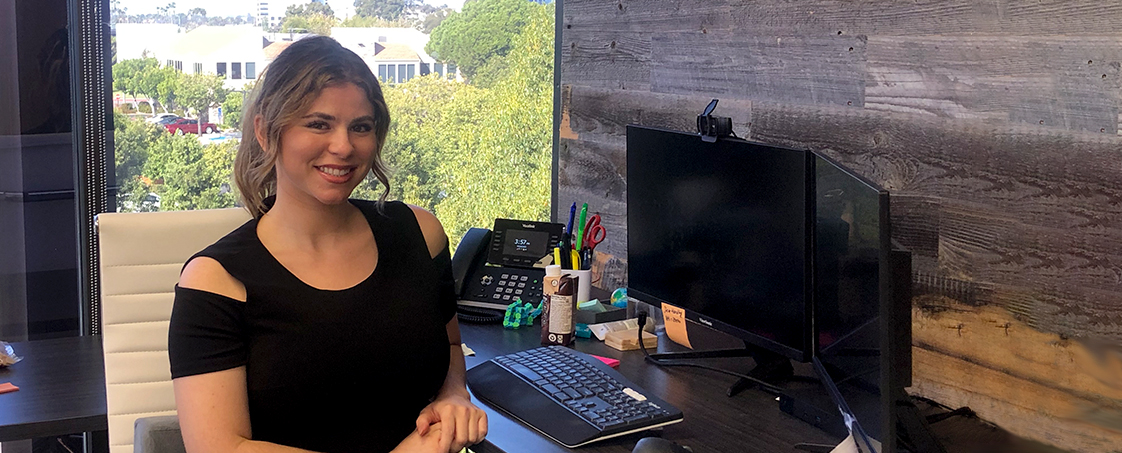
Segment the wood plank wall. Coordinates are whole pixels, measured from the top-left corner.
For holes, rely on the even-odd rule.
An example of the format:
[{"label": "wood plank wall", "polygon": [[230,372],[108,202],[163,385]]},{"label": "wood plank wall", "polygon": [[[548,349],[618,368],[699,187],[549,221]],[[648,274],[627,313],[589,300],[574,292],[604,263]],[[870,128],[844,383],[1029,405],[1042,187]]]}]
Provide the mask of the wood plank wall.
[{"label": "wood plank wall", "polygon": [[608,229],[606,274],[600,286],[611,289],[626,282],[626,158],[624,127],[631,123],[692,131],[696,115],[713,97],[721,100],[716,114],[732,117],[737,135],[763,142],[821,150],[891,190],[894,239],[913,250],[916,294],[914,319],[915,385],[911,391],[951,406],[969,405],[983,417],[1017,434],[1078,452],[1122,452],[1122,143],[1119,108],[1122,97],[1122,2],[1093,0],[564,0],[561,47],[562,113],[557,215],[564,220],[571,201],[588,201]]}]

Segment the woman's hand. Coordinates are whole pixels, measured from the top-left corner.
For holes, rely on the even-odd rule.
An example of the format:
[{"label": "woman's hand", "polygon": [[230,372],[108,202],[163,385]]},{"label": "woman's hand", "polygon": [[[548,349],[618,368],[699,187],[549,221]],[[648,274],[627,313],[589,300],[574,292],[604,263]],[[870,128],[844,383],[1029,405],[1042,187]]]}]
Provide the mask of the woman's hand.
[{"label": "woman's hand", "polygon": [[391,453],[445,453],[448,451],[446,447],[442,447],[441,436],[443,432],[442,426],[439,422],[431,425],[426,426],[426,432],[422,433],[417,430],[414,431],[401,442]]},{"label": "woman's hand", "polygon": [[417,426],[417,432],[424,436],[428,436],[432,427],[442,426],[440,434],[440,445],[446,448],[442,451],[453,452],[460,452],[464,447],[480,443],[487,433],[487,418],[485,412],[471,403],[465,389],[463,394],[455,393],[440,396],[422,410],[416,422]]}]

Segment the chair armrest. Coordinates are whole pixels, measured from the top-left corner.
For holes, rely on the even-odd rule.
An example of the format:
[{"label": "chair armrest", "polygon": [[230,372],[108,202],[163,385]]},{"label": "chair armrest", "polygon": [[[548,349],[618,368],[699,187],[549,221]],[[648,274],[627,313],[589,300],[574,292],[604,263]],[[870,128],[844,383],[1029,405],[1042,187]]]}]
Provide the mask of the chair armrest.
[{"label": "chair armrest", "polygon": [[134,426],[134,453],[186,453],[179,424],[177,415],[170,415],[166,416],[144,417],[136,419]]}]

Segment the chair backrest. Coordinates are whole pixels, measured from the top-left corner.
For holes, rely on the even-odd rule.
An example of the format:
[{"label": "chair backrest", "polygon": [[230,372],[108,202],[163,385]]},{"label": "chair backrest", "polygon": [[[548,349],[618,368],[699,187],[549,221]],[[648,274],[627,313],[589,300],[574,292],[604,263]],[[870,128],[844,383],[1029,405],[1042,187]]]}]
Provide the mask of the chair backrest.
[{"label": "chair backrest", "polygon": [[96,219],[100,256],[101,292],[101,319],[105,369],[110,453],[132,453],[134,421],[139,417],[176,414],[167,350],[168,327],[176,284],[182,267],[187,259],[250,219],[250,215],[243,208],[143,213],[100,213]]}]

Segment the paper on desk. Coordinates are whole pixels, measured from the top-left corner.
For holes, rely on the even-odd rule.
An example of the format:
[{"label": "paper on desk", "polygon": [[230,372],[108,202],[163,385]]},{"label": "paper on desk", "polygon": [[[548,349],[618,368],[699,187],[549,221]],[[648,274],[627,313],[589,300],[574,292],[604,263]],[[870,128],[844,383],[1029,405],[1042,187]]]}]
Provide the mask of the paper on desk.
[{"label": "paper on desk", "polygon": [[661,303],[665,330],[668,337],[674,342],[692,349],[691,345],[688,338],[684,309],[679,308],[666,303]]},{"label": "paper on desk", "polygon": [[851,433],[846,439],[832,450],[831,453],[879,453],[881,450],[881,444],[875,440],[871,439],[873,446],[876,450],[875,452],[867,452],[866,449],[859,448],[855,439]]}]

